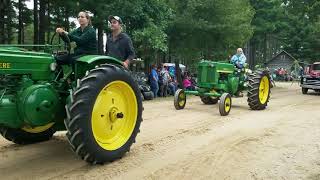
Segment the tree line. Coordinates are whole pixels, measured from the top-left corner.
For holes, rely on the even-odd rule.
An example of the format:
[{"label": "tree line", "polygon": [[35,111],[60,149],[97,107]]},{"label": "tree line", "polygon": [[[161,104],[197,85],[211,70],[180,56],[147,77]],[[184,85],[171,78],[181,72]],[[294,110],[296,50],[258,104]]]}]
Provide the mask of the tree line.
[{"label": "tree line", "polygon": [[28,9],[26,5],[27,0],[0,0],[0,44],[45,44],[50,43],[50,38],[54,32],[56,27],[63,27],[68,31],[76,27],[69,17],[76,17],[79,11],[86,10],[92,13],[92,24],[97,31],[99,53],[103,53],[103,33],[109,33],[107,19],[108,15],[119,15],[125,23],[125,31],[132,37],[138,56],[142,58],[148,63],[170,61],[178,61],[188,64],[192,64],[202,58],[213,60],[224,60],[234,53],[237,47],[244,47],[252,65],[265,63],[281,50],[285,50],[301,61],[312,62],[320,59],[320,2],[316,0],[194,0],[120,0],[116,1],[104,0],[97,0],[93,1],[87,0],[33,0],[33,9]]}]

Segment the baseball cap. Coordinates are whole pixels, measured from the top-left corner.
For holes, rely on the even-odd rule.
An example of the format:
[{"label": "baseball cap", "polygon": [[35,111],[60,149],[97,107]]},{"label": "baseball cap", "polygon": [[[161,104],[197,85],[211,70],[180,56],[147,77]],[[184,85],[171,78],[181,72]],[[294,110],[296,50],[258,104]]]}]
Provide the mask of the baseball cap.
[{"label": "baseball cap", "polygon": [[118,16],[112,16],[112,15],[108,17],[108,19],[111,23],[111,19],[112,21],[113,19],[117,21],[121,24],[123,24],[122,19]]}]

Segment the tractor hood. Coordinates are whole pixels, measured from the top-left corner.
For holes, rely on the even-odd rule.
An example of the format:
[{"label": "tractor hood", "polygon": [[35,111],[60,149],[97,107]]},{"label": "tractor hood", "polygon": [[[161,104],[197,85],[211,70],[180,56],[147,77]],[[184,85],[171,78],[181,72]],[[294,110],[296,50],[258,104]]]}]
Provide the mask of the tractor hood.
[{"label": "tractor hood", "polygon": [[0,75],[8,74],[15,75],[21,75],[25,74],[27,75],[31,75],[34,80],[44,80],[48,78],[52,73],[50,69],[50,64],[54,62],[54,57],[50,54],[41,52],[29,51],[16,47],[0,47]]}]

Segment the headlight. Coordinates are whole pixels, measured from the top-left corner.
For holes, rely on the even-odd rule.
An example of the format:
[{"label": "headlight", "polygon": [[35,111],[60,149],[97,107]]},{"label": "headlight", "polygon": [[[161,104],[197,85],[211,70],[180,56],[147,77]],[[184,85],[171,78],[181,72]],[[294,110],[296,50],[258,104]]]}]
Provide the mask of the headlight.
[{"label": "headlight", "polygon": [[50,69],[51,71],[55,71],[57,68],[57,64],[55,63],[51,63],[50,65]]},{"label": "headlight", "polygon": [[303,82],[306,82],[308,80],[305,78],[303,78]]}]

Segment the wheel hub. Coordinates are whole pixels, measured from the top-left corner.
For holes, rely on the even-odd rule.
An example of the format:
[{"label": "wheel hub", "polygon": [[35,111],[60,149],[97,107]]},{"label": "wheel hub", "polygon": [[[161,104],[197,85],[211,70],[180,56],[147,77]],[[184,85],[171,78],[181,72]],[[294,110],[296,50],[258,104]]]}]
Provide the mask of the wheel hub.
[{"label": "wheel hub", "polygon": [[124,117],[123,113],[118,110],[119,109],[115,107],[111,107],[113,108],[110,108],[109,113],[109,118],[111,122],[111,123],[115,123],[118,119],[123,119]]}]

